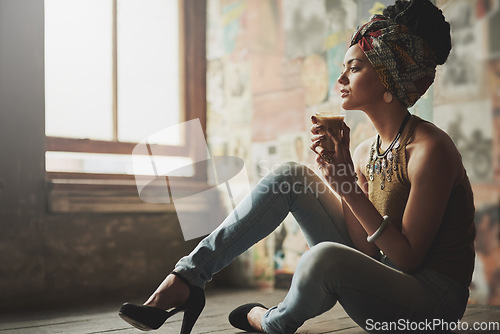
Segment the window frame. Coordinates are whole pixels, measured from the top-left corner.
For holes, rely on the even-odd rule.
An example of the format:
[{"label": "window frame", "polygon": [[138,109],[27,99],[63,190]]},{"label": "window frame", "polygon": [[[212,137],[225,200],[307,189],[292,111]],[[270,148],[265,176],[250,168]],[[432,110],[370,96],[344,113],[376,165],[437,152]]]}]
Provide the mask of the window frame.
[{"label": "window frame", "polygon": [[[49,211],[56,212],[90,211],[95,212],[138,212],[147,211],[160,212],[173,210],[168,205],[163,209],[159,209],[158,205],[142,203],[138,197],[133,175],[54,172],[46,171]],[[179,38],[180,93],[181,121],[186,121],[198,118],[206,139],[206,110],[207,106],[206,97],[206,0],[179,0]],[[113,56],[115,60],[113,64],[113,111],[114,132],[112,141],[46,136],[46,151],[63,152],[125,154],[131,154],[137,143],[127,142],[118,142],[117,137],[117,125],[116,42],[116,10],[117,0],[113,0]],[[110,205],[107,209],[100,209],[92,204],[92,195],[88,196],[86,204],[80,206],[71,205],[61,206],[58,201],[81,191],[112,192],[120,189],[124,191],[123,195],[137,198],[137,202],[133,209]],[[196,161],[206,153],[206,148],[196,147],[185,145],[189,142],[185,137],[180,146],[160,145],[154,145],[156,152],[162,152],[166,155],[185,157],[191,157]],[[190,177],[175,177],[182,182],[185,182],[187,187],[206,188],[207,174],[200,164],[195,164],[194,176]],[[102,204],[102,197],[97,199]],[[147,208],[154,207],[152,210]]]}]

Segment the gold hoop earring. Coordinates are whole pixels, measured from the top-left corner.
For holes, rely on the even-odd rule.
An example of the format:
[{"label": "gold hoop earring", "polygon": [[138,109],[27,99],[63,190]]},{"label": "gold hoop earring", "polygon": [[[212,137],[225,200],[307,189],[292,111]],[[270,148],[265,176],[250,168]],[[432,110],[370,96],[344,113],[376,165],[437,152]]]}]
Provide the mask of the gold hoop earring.
[{"label": "gold hoop earring", "polygon": [[391,92],[387,91],[386,91],[383,96],[384,101],[387,103],[391,103],[393,99],[393,96]]}]

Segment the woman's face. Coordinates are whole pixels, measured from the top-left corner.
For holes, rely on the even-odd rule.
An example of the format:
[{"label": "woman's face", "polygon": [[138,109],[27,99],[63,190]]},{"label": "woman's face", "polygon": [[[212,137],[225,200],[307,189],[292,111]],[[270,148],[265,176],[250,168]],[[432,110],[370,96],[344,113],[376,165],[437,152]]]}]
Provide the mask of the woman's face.
[{"label": "woman's face", "polygon": [[345,55],[342,73],[337,80],[341,87],[342,108],[346,110],[364,110],[368,106],[372,107],[377,104],[384,103],[383,96],[386,90],[382,84],[376,71],[360,47],[356,44],[349,48]]}]

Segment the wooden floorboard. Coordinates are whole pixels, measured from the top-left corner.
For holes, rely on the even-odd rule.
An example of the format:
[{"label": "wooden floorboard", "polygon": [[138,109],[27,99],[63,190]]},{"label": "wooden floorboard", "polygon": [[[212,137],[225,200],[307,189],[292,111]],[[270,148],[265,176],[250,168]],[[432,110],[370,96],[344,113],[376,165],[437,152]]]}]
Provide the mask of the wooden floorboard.
[{"label": "wooden floorboard", "polygon": [[[97,333],[122,334],[142,333],[118,318],[117,311],[121,303],[117,303],[88,308],[46,312],[38,312],[29,314],[0,316],[0,334],[45,334],[64,333],[93,334]],[[275,305],[284,298],[286,291],[278,290],[267,292],[251,290],[208,290],[207,295],[207,305],[193,330],[193,334],[204,334],[208,333],[225,334],[237,334],[242,332],[235,329],[228,323],[227,316],[230,311],[241,304],[249,302],[260,302],[267,306]],[[349,318],[340,305],[336,305],[331,311],[308,321],[296,332],[302,334],[338,333],[345,334],[355,334],[365,332]],[[500,307],[478,306],[470,305],[467,310],[462,320],[471,326],[475,322],[500,322]],[[156,333],[179,333],[182,318],[182,314],[178,314],[165,323]],[[459,333],[472,333],[472,331],[455,331]],[[489,333],[500,333],[500,331],[489,331]],[[478,333],[488,333],[484,331]]]}]

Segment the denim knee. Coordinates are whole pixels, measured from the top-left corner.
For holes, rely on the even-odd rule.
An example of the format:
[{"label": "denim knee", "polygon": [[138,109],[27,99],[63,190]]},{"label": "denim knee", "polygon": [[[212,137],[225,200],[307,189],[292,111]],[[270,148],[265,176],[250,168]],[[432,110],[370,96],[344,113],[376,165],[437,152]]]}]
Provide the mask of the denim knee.
[{"label": "denim knee", "polygon": [[[328,191],[327,185],[325,185],[314,171],[305,165],[292,161],[289,162],[282,163],[271,171],[266,178],[266,183],[274,192],[278,192],[284,194],[291,193],[295,194],[308,193],[318,193],[320,189],[322,193]],[[318,184],[323,185],[320,188]]]},{"label": "denim knee", "polygon": [[299,176],[311,174],[315,174],[311,169],[304,165],[294,161],[287,161],[289,162],[282,163],[278,166],[272,170],[271,174],[275,176],[282,177],[282,178]]},{"label": "denim knee", "polygon": [[352,253],[358,251],[351,247],[335,242],[322,242],[309,249],[300,259],[295,273],[297,282],[299,286],[303,284],[308,284],[308,282],[315,282],[312,284],[319,284],[330,293],[334,293],[336,289],[340,288],[346,280],[348,283],[350,279],[355,272],[355,264],[352,260]]}]

